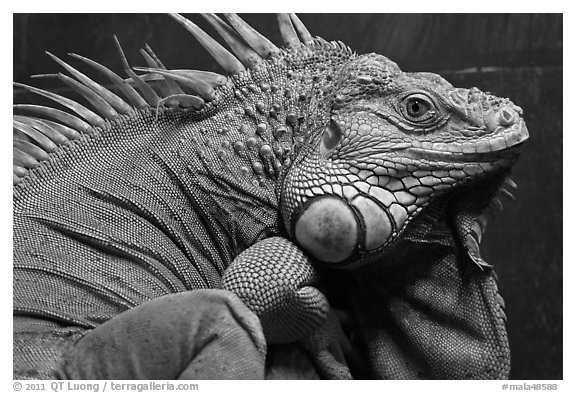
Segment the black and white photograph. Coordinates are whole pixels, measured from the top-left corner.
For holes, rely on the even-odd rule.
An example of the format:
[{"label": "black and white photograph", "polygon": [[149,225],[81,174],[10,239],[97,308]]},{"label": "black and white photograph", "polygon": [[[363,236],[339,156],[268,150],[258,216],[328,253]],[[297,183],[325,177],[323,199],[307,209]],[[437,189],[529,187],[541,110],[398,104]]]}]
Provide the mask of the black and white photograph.
[{"label": "black and white photograph", "polygon": [[13,13],[13,189],[12,194],[13,384],[26,391],[28,380],[170,381],[196,391],[207,380],[508,380],[495,390],[524,390],[538,379],[539,390],[556,390],[565,377],[563,358],[563,35],[563,13],[361,13],[306,13],[291,13],[137,13]]}]

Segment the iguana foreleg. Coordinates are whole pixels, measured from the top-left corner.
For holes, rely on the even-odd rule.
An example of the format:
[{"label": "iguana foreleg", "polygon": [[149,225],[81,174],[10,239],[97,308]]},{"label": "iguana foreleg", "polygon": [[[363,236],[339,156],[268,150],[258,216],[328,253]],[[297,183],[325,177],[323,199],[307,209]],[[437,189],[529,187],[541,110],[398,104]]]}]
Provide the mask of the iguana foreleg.
[{"label": "iguana foreleg", "polygon": [[234,260],[225,273],[223,279],[224,288],[234,292],[260,319],[268,343],[289,343],[307,337],[326,321],[329,309],[328,301],[318,289],[312,286],[317,282],[317,272],[303,252],[289,240],[279,237],[273,237],[256,243],[243,252]]},{"label": "iguana foreleg", "polygon": [[257,243],[240,254],[229,267],[223,277],[224,288],[233,292],[253,311],[259,316],[266,339],[269,344],[280,344],[297,342],[309,355],[318,373],[325,378],[350,379],[351,375],[345,360],[340,341],[344,336],[340,328],[340,324],[323,293],[317,288],[319,275],[317,271],[303,251],[287,239],[279,237],[272,237]]}]

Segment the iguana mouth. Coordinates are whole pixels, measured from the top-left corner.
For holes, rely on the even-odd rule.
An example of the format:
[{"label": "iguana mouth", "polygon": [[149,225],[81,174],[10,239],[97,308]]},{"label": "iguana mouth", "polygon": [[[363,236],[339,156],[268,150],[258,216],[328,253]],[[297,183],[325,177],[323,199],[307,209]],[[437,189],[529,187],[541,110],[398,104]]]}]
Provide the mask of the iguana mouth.
[{"label": "iguana mouth", "polygon": [[523,120],[520,121],[498,136],[490,134],[491,138],[482,140],[475,143],[467,143],[459,146],[444,144],[434,144],[430,147],[414,146],[407,149],[414,157],[430,160],[452,162],[493,162],[499,159],[512,159],[518,156],[521,145],[530,137],[526,126]]}]

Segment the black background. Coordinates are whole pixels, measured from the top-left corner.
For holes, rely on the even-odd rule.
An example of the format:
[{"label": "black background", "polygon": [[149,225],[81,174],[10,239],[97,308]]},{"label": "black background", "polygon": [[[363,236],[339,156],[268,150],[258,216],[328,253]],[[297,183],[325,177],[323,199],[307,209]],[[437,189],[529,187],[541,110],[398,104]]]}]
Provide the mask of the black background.
[{"label": "black background", "polygon": [[[432,71],[440,74],[456,86],[465,87],[476,86],[495,95],[508,97],[524,109],[530,139],[515,169],[513,178],[519,185],[516,202],[505,202],[505,211],[491,221],[481,247],[485,260],[496,266],[501,294],[506,299],[507,324],[512,354],[512,379],[562,379],[562,287],[562,125],[563,107],[562,38],[563,18],[561,14],[328,14],[299,14],[311,33],[329,40],[341,40],[360,53],[374,52],[382,54],[397,62],[404,71]],[[111,35],[117,34],[132,65],[145,65],[137,51],[147,42],[169,68],[186,68],[221,71],[206,53],[182,27],[166,15],[104,15],[100,14],[32,15],[14,14],[14,80],[43,87],[55,86],[47,81],[30,81],[29,74],[61,71],[43,52],[48,50],[74,65],[79,65],[65,55],[74,52],[99,61],[120,74],[120,61]],[[278,45],[281,41],[274,15],[241,15],[252,25]],[[17,102],[32,101],[21,89],[14,89],[14,97]],[[190,15],[191,19],[203,27],[207,26],[200,16]],[[80,65],[81,70],[91,73]]]}]

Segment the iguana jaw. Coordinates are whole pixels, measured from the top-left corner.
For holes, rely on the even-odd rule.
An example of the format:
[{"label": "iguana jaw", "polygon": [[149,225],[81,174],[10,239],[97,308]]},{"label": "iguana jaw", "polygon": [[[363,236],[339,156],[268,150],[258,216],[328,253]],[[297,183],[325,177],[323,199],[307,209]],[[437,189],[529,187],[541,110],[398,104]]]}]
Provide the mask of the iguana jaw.
[{"label": "iguana jaw", "polygon": [[[425,209],[419,209],[384,239],[374,239],[378,235],[382,236],[382,227],[381,222],[386,220],[385,213],[379,211],[375,203],[369,214],[358,208],[357,198],[350,204],[338,197],[326,196],[312,199],[307,202],[296,220],[294,234],[296,241],[322,265],[332,268],[343,268],[348,269],[375,262],[386,266],[398,263],[398,258],[393,258],[398,240],[431,243],[452,247],[454,243],[445,239],[435,226],[438,219],[449,222],[453,231],[454,237],[473,263],[481,268],[492,267],[481,258],[479,247],[487,222],[487,212],[503,208],[499,196],[513,197],[506,187],[515,187],[514,182],[509,179],[509,167],[501,167],[493,172],[472,181],[465,181],[453,192],[444,194],[426,204]],[[370,243],[381,246],[371,249]],[[361,198],[367,202],[369,198]]]},{"label": "iguana jaw", "polygon": [[424,144],[420,141],[414,140],[411,147],[405,151],[416,159],[425,159],[437,162],[496,162],[500,159],[507,159],[517,157],[519,148],[529,137],[528,130],[523,120],[520,120],[496,136],[489,133],[488,137],[477,141],[464,144],[444,143],[433,143]]},{"label": "iguana jaw", "polygon": [[[352,267],[382,259],[391,250],[414,218],[432,201],[445,194],[447,190],[458,188],[469,188],[469,184],[474,183],[477,187],[488,189],[503,182],[502,173],[516,161],[521,146],[528,138],[528,132],[522,119],[516,119],[515,123],[505,128],[501,126],[488,135],[502,141],[494,143],[492,151],[482,151],[482,143],[475,149],[467,145],[458,151],[450,151],[447,144],[437,143],[426,149],[419,142],[404,148],[397,146],[392,150],[399,151],[420,167],[429,169],[429,174],[416,175],[418,171],[413,173],[377,176],[380,188],[367,178],[360,179],[354,186],[356,191],[346,191],[341,187],[334,187],[334,195],[319,194],[308,199],[293,217],[293,235],[298,243],[318,260],[333,267]],[[477,239],[468,239],[472,229],[467,227],[457,233],[476,264],[483,266],[482,260],[477,251]],[[478,203],[488,205],[490,197],[480,198],[480,194],[487,194],[483,191],[475,194]],[[368,163],[383,158],[385,153],[366,158]],[[441,176],[449,176],[450,182],[440,181]],[[334,122],[327,128],[334,134]],[[411,186],[406,182],[409,178],[415,183]],[[482,210],[478,209],[473,213],[479,215]],[[345,133],[339,128],[336,133]],[[324,147],[324,140],[319,146]],[[404,203],[401,198],[408,198]],[[436,178],[434,183],[430,177]]]},{"label": "iguana jaw", "polygon": [[[360,178],[351,187],[332,186],[333,195],[324,192],[329,188],[312,187],[307,192],[311,194],[294,215],[292,225],[294,239],[318,260],[334,267],[347,267],[365,263],[388,252],[402,235],[406,227],[429,203],[449,190],[472,183],[485,183],[514,163],[518,155],[520,147],[529,136],[522,120],[506,129],[505,133],[513,135],[509,140],[514,142],[498,150],[472,153],[447,151],[446,145],[438,144],[434,145],[438,150],[417,148],[412,146],[398,150],[421,168],[429,169],[403,174],[381,174],[376,176],[378,183],[362,174],[371,171],[356,172]],[[366,163],[384,158],[385,154],[367,157]],[[342,129],[335,131],[332,123],[328,127],[331,133],[343,133]],[[324,141],[320,145],[320,151],[324,145]]]}]

